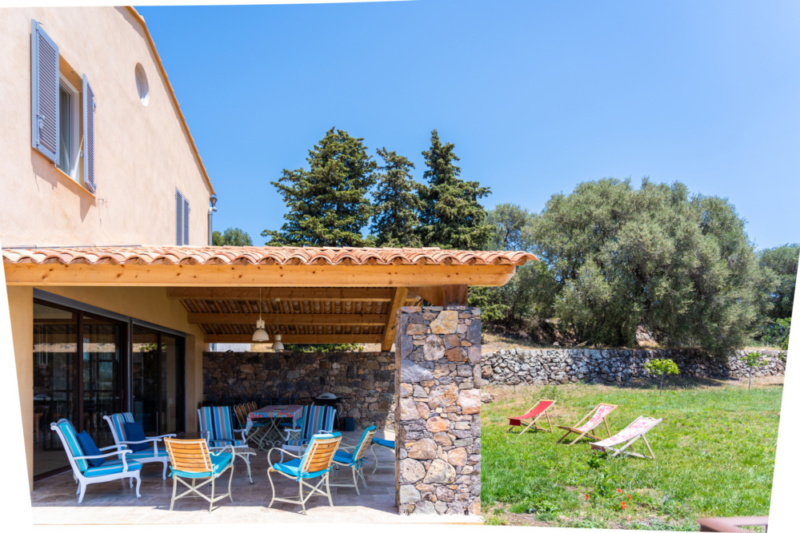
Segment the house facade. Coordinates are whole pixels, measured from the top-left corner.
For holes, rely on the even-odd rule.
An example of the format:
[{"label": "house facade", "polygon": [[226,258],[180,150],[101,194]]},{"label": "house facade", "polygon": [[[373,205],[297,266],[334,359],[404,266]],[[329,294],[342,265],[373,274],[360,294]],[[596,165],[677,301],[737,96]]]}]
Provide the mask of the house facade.
[{"label": "house facade", "polygon": [[[146,245],[208,245],[209,233],[209,205],[214,192],[144,21],[133,8],[118,7],[5,9],[0,20],[0,43],[5,67],[0,85],[0,152],[4,160],[0,200],[0,242],[5,250],[39,247]],[[67,460],[49,429],[49,422],[65,416],[103,443],[109,438],[100,413],[129,409],[145,418],[145,426],[152,431],[177,431],[194,426],[193,409],[201,392],[197,369],[202,362],[202,335],[197,325],[189,324],[181,304],[166,297],[166,288],[131,288],[49,287],[43,291],[30,286],[8,288],[30,479],[64,469]]]}]

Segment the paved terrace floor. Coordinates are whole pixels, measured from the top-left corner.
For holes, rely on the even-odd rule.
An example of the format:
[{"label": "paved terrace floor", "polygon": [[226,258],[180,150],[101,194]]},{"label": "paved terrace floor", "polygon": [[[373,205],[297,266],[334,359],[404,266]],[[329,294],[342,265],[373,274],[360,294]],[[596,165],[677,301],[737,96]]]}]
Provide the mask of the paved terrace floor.
[{"label": "paved terrace floor", "polygon": [[[60,524],[73,525],[96,524],[156,524],[281,523],[371,523],[400,524],[424,523],[435,524],[481,524],[481,519],[475,516],[435,515],[399,516],[395,504],[394,453],[384,448],[376,447],[381,467],[373,475],[371,463],[365,469],[368,488],[360,487],[360,495],[351,487],[331,487],[334,507],[330,507],[326,497],[314,496],[307,503],[307,515],[300,514],[301,506],[278,502],[268,509],[272,494],[267,476],[268,461],[266,452],[260,452],[250,460],[254,484],[249,484],[245,464],[237,458],[232,486],[233,502],[228,499],[221,500],[212,512],[208,513],[208,503],[196,497],[178,499],[173,512],[169,510],[173,479],[161,480],[161,464],[147,464],[143,467],[139,498],[135,498],[135,488],[129,488],[127,479],[89,485],[83,503],[77,504],[76,485],[69,471],[35,483],[31,496],[34,524]],[[272,474],[278,496],[288,498],[297,496],[297,483],[285,477]],[[352,483],[350,469],[342,469],[332,475],[330,483]],[[344,444],[356,444],[361,432],[343,432]],[[227,488],[228,476],[226,472],[217,486],[224,492]],[[273,459],[280,454],[273,452]]]}]

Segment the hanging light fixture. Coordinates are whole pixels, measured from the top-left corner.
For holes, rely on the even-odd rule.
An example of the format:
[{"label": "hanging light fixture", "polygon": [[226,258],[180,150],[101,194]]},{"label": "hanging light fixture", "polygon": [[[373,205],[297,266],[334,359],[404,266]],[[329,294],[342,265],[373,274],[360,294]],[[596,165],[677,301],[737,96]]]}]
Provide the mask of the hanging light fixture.
[{"label": "hanging light fixture", "polygon": [[256,343],[267,342],[269,341],[269,337],[265,328],[265,321],[262,319],[261,312],[262,303],[261,298],[261,289],[259,286],[259,318],[256,325],[256,329],[252,337],[252,342]]},{"label": "hanging light fixture", "polygon": [[[277,317],[276,319],[276,329],[278,332],[274,336],[274,341],[272,347],[274,351],[284,351],[284,346],[281,340],[281,334],[279,333],[279,327],[277,323]],[[276,299],[276,303],[280,304],[280,298]]]}]

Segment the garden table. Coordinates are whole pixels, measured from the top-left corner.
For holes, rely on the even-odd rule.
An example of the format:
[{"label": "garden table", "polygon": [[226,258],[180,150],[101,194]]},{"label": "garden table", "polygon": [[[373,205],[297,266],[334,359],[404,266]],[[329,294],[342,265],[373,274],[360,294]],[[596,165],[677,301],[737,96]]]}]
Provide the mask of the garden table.
[{"label": "garden table", "polygon": [[303,412],[303,405],[269,405],[249,413],[246,426],[247,432],[254,426],[255,421],[262,420],[266,422],[263,429],[259,434],[257,441],[258,448],[263,450],[268,448],[281,446],[285,440],[285,435],[278,425],[279,420],[283,418],[292,418],[292,424],[295,428]]}]

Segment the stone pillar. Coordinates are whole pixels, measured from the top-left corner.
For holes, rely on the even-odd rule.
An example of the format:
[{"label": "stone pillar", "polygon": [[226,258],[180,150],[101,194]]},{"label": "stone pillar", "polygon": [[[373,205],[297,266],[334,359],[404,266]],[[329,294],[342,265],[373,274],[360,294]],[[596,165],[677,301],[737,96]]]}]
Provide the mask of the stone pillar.
[{"label": "stone pillar", "polygon": [[481,352],[481,331],[480,308],[459,307],[403,307],[398,311],[396,341],[396,387],[398,402],[396,406],[396,460],[397,502],[400,514],[436,513],[441,514],[480,514],[481,428],[480,416]]}]

